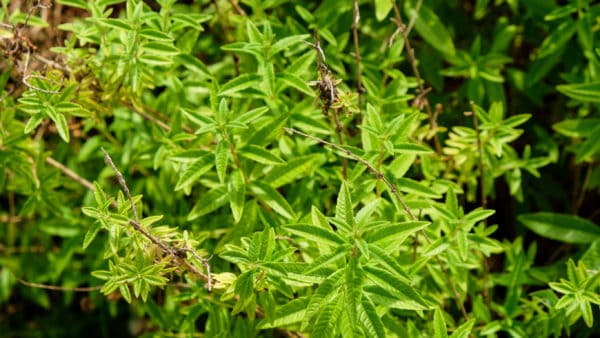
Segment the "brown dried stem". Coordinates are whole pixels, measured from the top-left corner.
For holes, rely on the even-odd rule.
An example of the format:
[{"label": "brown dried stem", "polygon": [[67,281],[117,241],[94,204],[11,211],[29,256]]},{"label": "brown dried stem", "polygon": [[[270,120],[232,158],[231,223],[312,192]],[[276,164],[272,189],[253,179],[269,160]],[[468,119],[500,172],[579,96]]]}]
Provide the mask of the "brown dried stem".
[{"label": "brown dried stem", "polygon": [[[179,266],[184,266],[191,272],[207,282],[207,288],[210,292],[212,288],[212,279],[210,276],[210,268],[207,268],[207,274],[204,274],[197,269],[195,265],[191,264],[188,259],[181,255],[182,252],[189,252],[196,256],[195,251],[188,248],[178,249],[180,248],[174,248],[164,243],[157,237],[148,232],[147,230],[142,227],[139,221],[139,217],[134,200],[130,193],[129,189],[122,175],[112,160],[109,154],[102,147],[101,150],[104,154],[105,161],[113,170],[122,189],[129,201],[134,215],[134,220],[129,220],[129,224],[138,232],[140,233],[163,251],[173,257]],[[206,267],[208,264],[208,260],[199,258],[200,262]]]},{"label": "brown dried stem", "polygon": [[26,286],[36,288],[49,290],[66,292],[70,291],[75,292],[88,292],[101,290],[103,286],[85,287],[66,287],[50,285],[38,283],[30,282],[24,280],[19,278],[15,279],[20,283]]},{"label": "brown dried stem", "polygon": [[349,150],[345,149],[339,145],[327,141],[318,137],[305,133],[293,128],[284,128],[287,132],[299,135],[320,143],[328,146],[337,150],[341,152],[347,156],[366,166],[370,171],[387,186],[391,193],[411,219],[416,220],[415,216],[411,211],[408,206],[400,195],[395,185],[384,176],[382,172],[365,159],[355,154]]}]

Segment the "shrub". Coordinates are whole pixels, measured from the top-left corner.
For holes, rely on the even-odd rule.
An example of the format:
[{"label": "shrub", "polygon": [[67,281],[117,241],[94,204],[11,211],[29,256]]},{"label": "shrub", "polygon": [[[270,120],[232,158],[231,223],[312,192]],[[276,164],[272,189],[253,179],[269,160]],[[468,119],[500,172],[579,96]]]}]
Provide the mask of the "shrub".
[{"label": "shrub", "polygon": [[[597,328],[600,231],[596,224],[600,144],[598,49],[594,42],[599,6],[591,2],[477,1],[368,1],[214,1],[60,0],[54,5],[2,1],[0,101],[0,187],[2,202],[0,300],[5,306],[1,330],[18,337],[32,328],[56,336],[89,334],[91,327],[100,335],[116,334],[175,336],[374,336],[590,336]],[[81,310],[99,315],[59,326]],[[33,309],[39,314],[32,322],[22,314]]]}]

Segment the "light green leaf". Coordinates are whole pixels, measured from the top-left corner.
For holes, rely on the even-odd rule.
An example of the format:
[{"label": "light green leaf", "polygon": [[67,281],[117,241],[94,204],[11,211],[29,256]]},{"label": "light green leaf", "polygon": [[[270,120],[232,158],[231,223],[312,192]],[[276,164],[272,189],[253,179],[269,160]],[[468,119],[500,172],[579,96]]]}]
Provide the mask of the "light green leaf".
[{"label": "light green leaf", "polygon": [[288,72],[278,73],[277,78],[279,79],[285,84],[294,88],[298,90],[311,97],[315,97],[316,95],[314,90],[310,87],[306,81],[296,75]]},{"label": "light green leaf", "polygon": [[425,310],[430,307],[423,297],[411,286],[385,270],[367,265],[364,267],[365,271],[369,277],[368,278],[372,280],[389,291],[405,304],[407,309],[421,310]]},{"label": "light green leaf", "polygon": [[349,226],[353,227],[355,223],[353,209],[353,205],[350,192],[347,183],[343,181],[339,191],[336,206],[335,218],[342,221]]},{"label": "light green leaf", "polygon": [[317,243],[325,243],[330,245],[334,247],[345,243],[345,241],[342,237],[332,230],[325,229],[321,227],[310,224],[291,224],[282,226],[291,233]]},{"label": "light green leaf", "polygon": [[303,297],[292,300],[286,304],[278,308],[274,313],[276,314],[276,318],[271,321],[266,318],[262,319],[257,325],[257,328],[261,329],[278,328],[288,326],[297,323],[301,321],[305,315],[306,309],[309,301],[308,297]]},{"label": "light green leaf", "polygon": [[368,232],[366,239],[369,243],[388,242],[393,242],[400,246],[410,235],[428,226],[431,222],[417,221],[409,221],[400,223],[382,225]]},{"label": "light green leaf", "polygon": [[56,116],[55,125],[59,134],[62,140],[68,143],[70,139],[69,129],[68,126],[65,116],[61,113],[56,112]]},{"label": "light green leaf", "polygon": [[560,85],[556,86],[557,90],[565,95],[582,102],[587,102],[600,103],[600,82],[591,82],[593,83],[572,84]]},{"label": "light green leaf", "polygon": [[228,150],[229,150],[228,146],[227,141],[221,140],[218,144],[215,151],[215,165],[220,183],[224,183],[227,168],[228,160]]},{"label": "light green leaf", "polygon": [[434,330],[434,337],[437,338],[444,338],[448,337],[445,320],[444,319],[442,310],[438,307],[437,307],[434,312],[433,324]]},{"label": "light green leaf", "polygon": [[237,170],[230,175],[230,180],[228,186],[228,190],[230,206],[235,223],[238,223],[241,219],[243,212],[245,204],[245,186],[243,176],[241,171]]},{"label": "light green leaf", "polygon": [[552,128],[559,133],[568,137],[578,138],[589,137],[593,135],[594,130],[600,126],[600,119],[596,118],[583,118],[581,119],[567,119],[553,125]]},{"label": "light green leaf", "polygon": [[318,155],[312,155],[296,157],[284,165],[275,167],[265,176],[264,181],[268,183],[271,187],[276,188],[283,186],[303,177],[307,177],[312,172],[317,169],[316,163],[322,161],[322,156],[317,154]]},{"label": "light green leaf", "polygon": [[476,320],[475,318],[471,318],[471,319],[461,325],[454,331],[450,337],[451,338],[466,338],[470,337],[471,332]]},{"label": "light green leaf", "polygon": [[287,48],[293,45],[298,44],[305,40],[306,40],[311,37],[310,36],[309,34],[303,34],[299,35],[294,35],[283,38],[279,40],[272,45],[270,49],[270,55],[274,55]]},{"label": "light green leaf", "polygon": [[252,87],[259,87],[262,76],[255,74],[244,74],[239,76],[232,79],[221,87],[219,93],[218,91],[218,96],[222,96],[234,94],[245,89]]},{"label": "light green leaf", "polygon": [[[318,311],[325,301],[330,295],[334,293],[338,293],[341,285],[342,280],[341,275],[342,277],[343,270],[338,270],[332,274],[318,286],[311,297],[308,306],[307,304],[305,315],[302,321],[301,330],[306,330],[310,323],[312,318]],[[334,298],[340,299],[343,297],[335,297]]]},{"label": "light green leaf", "polygon": [[360,322],[365,330],[365,333],[370,337],[385,338],[385,328],[383,323],[381,319],[377,313],[375,306],[373,302],[367,295],[363,295],[361,299],[361,306],[359,310],[359,318]]},{"label": "light green leaf", "polygon": [[402,177],[403,178],[397,178],[397,185],[399,190],[407,193],[411,193],[420,196],[430,198],[438,198],[442,197],[438,193],[419,182],[411,179]]},{"label": "light green leaf", "polygon": [[375,16],[378,22],[379,21],[383,21],[387,16],[393,7],[392,1],[384,0],[374,0],[375,4]]},{"label": "light green leaf", "polygon": [[411,143],[401,142],[394,145],[394,151],[395,153],[406,154],[429,154],[434,152],[428,147],[421,145],[413,143]]},{"label": "light green leaf", "polygon": [[600,239],[600,227],[593,223],[585,219],[571,215],[546,212],[526,214],[518,216],[518,220],[531,230],[537,234],[544,237],[567,243],[580,243],[582,244],[591,243],[596,240]]}]

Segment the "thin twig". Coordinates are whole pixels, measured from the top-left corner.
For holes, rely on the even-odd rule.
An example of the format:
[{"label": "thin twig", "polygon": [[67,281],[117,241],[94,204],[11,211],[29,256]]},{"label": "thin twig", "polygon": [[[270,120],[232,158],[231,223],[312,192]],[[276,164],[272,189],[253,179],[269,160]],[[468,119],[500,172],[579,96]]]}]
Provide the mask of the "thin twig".
[{"label": "thin twig", "polygon": [[30,55],[30,51],[28,50],[26,54],[26,58],[24,63],[23,72],[22,83],[29,88],[33,90],[38,91],[49,94],[60,94],[60,91],[46,90],[30,84],[27,80],[31,78],[43,79],[48,80],[45,77],[36,75],[29,75],[27,74],[27,70],[29,65]]},{"label": "thin twig", "polygon": [[361,56],[359,46],[358,30],[360,18],[360,16],[358,0],[354,0],[353,3],[354,10],[353,11],[353,23],[352,25],[353,39],[355,51],[354,53],[356,65],[356,83],[357,91],[359,98],[359,111],[361,111],[364,99],[363,95],[365,91],[362,81],[361,72]]},{"label": "thin twig", "polygon": [[389,189],[391,193],[400,204],[404,210],[409,216],[411,219],[416,220],[414,215],[409,208],[400,195],[396,186],[392,183],[384,176],[382,172],[365,159],[342,147],[334,143],[329,142],[323,139],[305,133],[293,128],[288,128],[284,128],[287,132],[299,135],[320,143],[326,145],[339,151],[343,153],[347,156],[359,162],[367,167],[371,172],[375,174],[377,178],[381,180]]},{"label": "thin twig", "polygon": [[123,191],[130,202],[134,216],[134,220],[129,220],[129,224],[137,231],[166,253],[174,257],[179,266],[185,266],[190,271],[201,278],[208,283],[207,289],[212,290],[210,272],[210,268],[204,259],[200,258],[201,262],[207,270],[208,276],[199,271],[197,267],[189,262],[187,258],[181,256],[180,253],[183,251],[195,253],[192,249],[187,248],[174,248],[164,243],[157,237],[153,235],[141,226],[138,213],[135,204],[134,200],[130,193],[128,186],[122,175],[104,148],[100,148],[104,154],[105,162],[112,168]]},{"label": "thin twig", "polygon": [[[135,224],[139,226],[140,222],[139,221],[139,217],[135,203],[133,198],[130,193],[129,189],[121,173],[115,165],[112,160],[110,156],[102,146],[101,150],[103,153],[105,162],[112,168],[123,191],[130,202],[130,203],[134,217]],[[152,238],[147,236],[150,240]]]},{"label": "thin twig", "polygon": [[476,133],[477,140],[478,160],[478,165],[480,185],[480,196],[482,207],[486,208],[487,204],[487,200],[485,186],[484,166],[483,159],[483,152],[481,139],[481,135],[478,122],[475,111],[475,104],[471,101],[471,112],[466,112],[465,115],[472,115],[473,122]]},{"label": "thin twig", "polygon": [[237,12],[239,15],[243,16],[247,16],[246,12],[240,7],[237,0],[229,0],[229,1],[232,6]]},{"label": "thin twig", "polygon": [[89,292],[101,290],[103,286],[85,287],[66,287],[50,285],[38,283],[30,282],[24,280],[19,278],[15,278],[18,282],[26,286],[36,288],[57,291],[61,291],[84,292]]},{"label": "thin twig", "polygon": [[69,168],[57,161],[51,157],[46,157],[45,162],[50,165],[60,170],[64,174],[69,177],[83,186],[87,189],[93,192],[94,190],[94,186],[91,182],[80,176]]},{"label": "thin twig", "polygon": [[[410,32],[409,28],[413,29],[410,25],[407,27],[404,23],[395,0],[391,0],[393,5],[395,18],[393,20],[398,27],[390,39],[390,44],[393,40],[391,38],[395,38],[400,32],[402,36],[406,47],[405,48],[414,74],[417,81],[419,92],[419,96],[422,102],[418,102],[418,105],[423,105],[427,114],[431,130],[433,134],[435,150],[438,155],[441,155],[441,146],[437,132],[437,123],[431,110],[430,104],[426,97],[426,89],[424,85],[419,71],[417,66],[417,62],[414,50],[411,45],[408,35]],[[416,8],[417,10],[421,7],[422,0],[419,0]],[[415,14],[412,21],[416,19],[417,14]]]}]

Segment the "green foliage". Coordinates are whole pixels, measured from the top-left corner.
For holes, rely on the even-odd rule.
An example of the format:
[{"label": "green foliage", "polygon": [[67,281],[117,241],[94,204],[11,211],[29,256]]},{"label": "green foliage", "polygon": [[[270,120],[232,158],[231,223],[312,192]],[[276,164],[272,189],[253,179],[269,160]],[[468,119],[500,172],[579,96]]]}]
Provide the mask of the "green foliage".
[{"label": "green foliage", "polygon": [[[591,1],[477,1],[470,7],[459,1],[294,1],[102,1],[58,0],[66,17],[45,22],[41,3],[13,7],[3,0],[0,7],[0,190],[2,227],[0,231],[0,303],[7,304],[0,330],[19,337],[31,319],[13,318],[8,308],[53,310],[32,322],[51,336],[80,336],[100,327],[99,335],[108,336],[114,323],[128,323],[130,335],[366,337],[590,336],[598,330],[600,251],[597,200],[600,187],[600,134],[597,30],[600,6]],[[96,314],[68,327],[54,327],[78,307]],[[55,39],[39,38],[40,30],[54,34]]]}]

